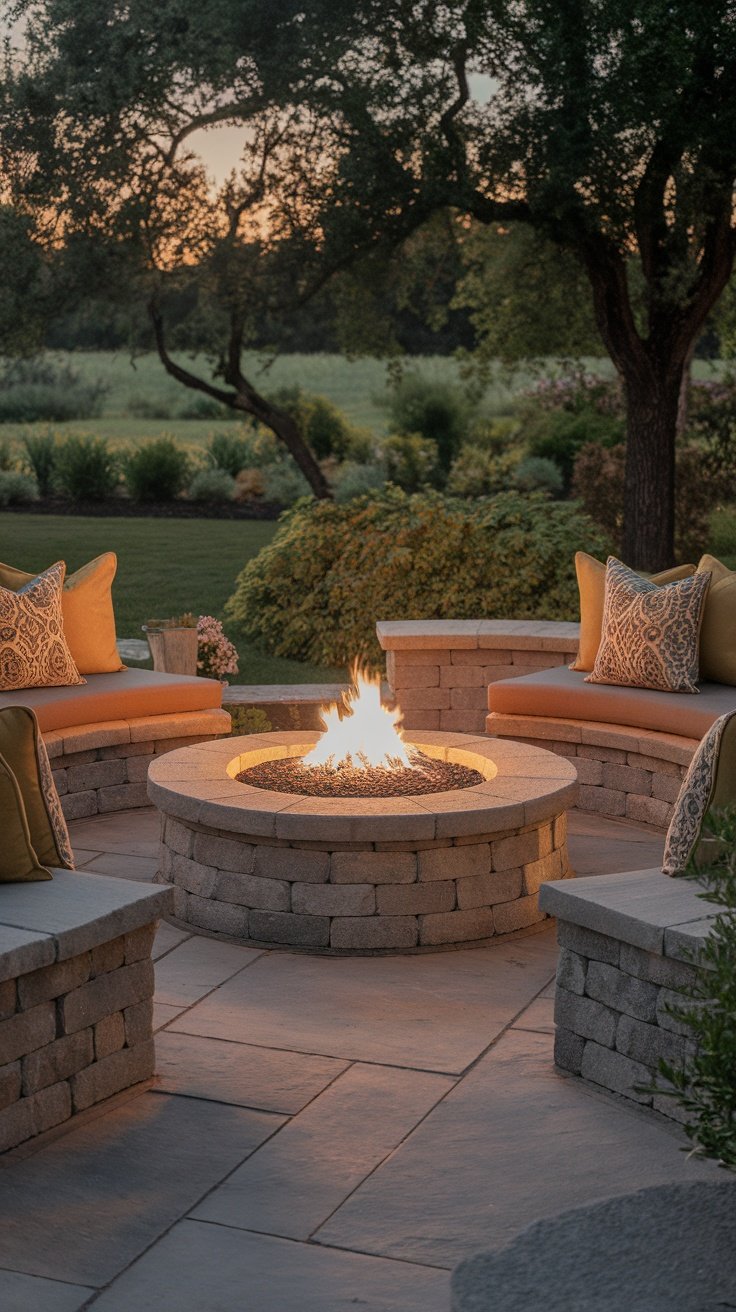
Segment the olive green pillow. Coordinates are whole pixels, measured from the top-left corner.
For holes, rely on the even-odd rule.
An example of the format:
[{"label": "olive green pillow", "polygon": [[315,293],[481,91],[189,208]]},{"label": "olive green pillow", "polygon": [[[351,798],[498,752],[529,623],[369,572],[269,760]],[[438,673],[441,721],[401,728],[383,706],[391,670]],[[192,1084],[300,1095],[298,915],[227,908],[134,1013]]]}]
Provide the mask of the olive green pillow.
[{"label": "olive green pillow", "polygon": [[0,709],[0,756],[14,777],[34,853],[42,866],[54,866],[72,869],[75,865],[66,824],[44,744],[39,731],[35,714],[30,707],[13,706]]},{"label": "olive green pillow", "polygon": [[22,797],[14,773],[0,754],[0,813],[3,823],[2,841],[0,845],[0,883],[48,880],[53,876],[40,862],[33,846]]}]

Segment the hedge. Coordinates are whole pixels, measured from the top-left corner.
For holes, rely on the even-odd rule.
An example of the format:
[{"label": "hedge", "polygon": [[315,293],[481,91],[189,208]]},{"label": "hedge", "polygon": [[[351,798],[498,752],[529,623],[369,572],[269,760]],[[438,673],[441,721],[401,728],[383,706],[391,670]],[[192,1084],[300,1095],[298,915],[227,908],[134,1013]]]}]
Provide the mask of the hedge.
[{"label": "hedge", "polygon": [[245,566],[225,613],[244,636],[263,645],[273,655],[337,666],[359,656],[377,664],[381,656],[375,635],[376,620],[443,618],[577,618],[578,600],[573,557],[578,548],[600,555],[608,548],[602,532],[574,503],[552,503],[543,495],[508,492],[467,502],[429,491],[410,495],[390,487],[343,503],[302,501],[282,516],[274,540]]}]

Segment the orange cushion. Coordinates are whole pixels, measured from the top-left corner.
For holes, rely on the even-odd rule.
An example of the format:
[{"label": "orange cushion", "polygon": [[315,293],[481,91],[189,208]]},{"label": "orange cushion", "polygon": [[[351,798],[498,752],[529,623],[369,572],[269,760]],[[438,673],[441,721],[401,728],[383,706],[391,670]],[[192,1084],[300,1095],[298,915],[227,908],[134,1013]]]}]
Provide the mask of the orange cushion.
[{"label": "orange cushion", "polygon": [[[583,552],[576,552],[575,563],[580,596],[580,633],[578,653],[571,667],[575,670],[592,671],[601,641],[604,607],[606,564]],[[652,582],[659,586],[688,577],[695,573],[695,565],[686,564],[650,576]]]},{"label": "orange cushion", "polygon": [[111,674],[91,675],[85,685],[76,687],[25,689],[20,692],[0,693],[0,706],[21,705],[31,706],[35,712],[42,732],[116,720],[124,720],[172,713],[194,711],[220,707],[222,691],[220,681],[203,678],[159,673],[147,670],[130,669]]},{"label": "orange cushion", "polygon": [[[91,561],[66,578],[62,593],[62,612],[65,637],[75,663],[81,674],[95,674],[124,670],[116,645],[115,621],[111,593],[111,587],[117,568],[116,553],[107,552]],[[16,592],[35,576],[0,562],[0,585]]]}]

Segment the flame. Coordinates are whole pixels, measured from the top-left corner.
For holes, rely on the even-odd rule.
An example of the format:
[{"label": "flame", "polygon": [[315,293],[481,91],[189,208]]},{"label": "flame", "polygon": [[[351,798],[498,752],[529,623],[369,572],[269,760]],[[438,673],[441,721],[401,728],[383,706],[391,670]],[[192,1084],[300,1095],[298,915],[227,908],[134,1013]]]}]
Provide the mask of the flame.
[{"label": "flame", "polygon": [[414,763],[402,739],[399,727],[402,719],[400,709],[390,710],[381,704],[381,677],[372,675],[356,666],[351,671],[352,688],[342,695],[342,702],[323,709],[322,719],[325,732],[314,747],[303,759],[303,765],[310,766],[348,767],[356,769],[382,768],[393,769],[412,767]]}]

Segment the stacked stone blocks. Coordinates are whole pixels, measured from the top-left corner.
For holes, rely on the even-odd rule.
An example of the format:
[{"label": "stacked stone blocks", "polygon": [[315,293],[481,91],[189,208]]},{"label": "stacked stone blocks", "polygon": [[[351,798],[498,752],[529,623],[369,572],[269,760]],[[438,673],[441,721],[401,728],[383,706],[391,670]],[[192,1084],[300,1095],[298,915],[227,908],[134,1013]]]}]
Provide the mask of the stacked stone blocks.
[{"label": "stacked stone blocks", "polygon": [[78,954],[3,981],[0,985],[0,1151],[5,1151],[50,1128],[119,1091],[152,1076],[154,1069],[152,1026],[153,967],[150,957],[155,927],[152,922]]}]

